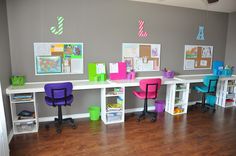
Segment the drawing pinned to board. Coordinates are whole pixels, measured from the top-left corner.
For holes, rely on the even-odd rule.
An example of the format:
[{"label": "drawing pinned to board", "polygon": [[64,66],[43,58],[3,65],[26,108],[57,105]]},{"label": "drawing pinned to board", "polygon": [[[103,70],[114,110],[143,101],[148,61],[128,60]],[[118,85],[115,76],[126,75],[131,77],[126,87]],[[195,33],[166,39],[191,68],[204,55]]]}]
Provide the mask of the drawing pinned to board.
[{"label": "drawing pinned to board", "polygon": [[148,37],[148,33],[145,31],[144,30],[144,26],[145,22],[143,20],[139,20],[139,26],[138,37],[142,38],[140,37],[144,38]]},{"label": "drawing pinned to board", "polygon": [[[82,74],[83,72],[83,43],[34,43],[34,51],[35,59],[37,59],[37,57],[48,57],[53,56],[60,57],[61,59],[61,63],[62,71],[60,72],[50,72],[50,70],[47,72],[40,72],[39,69],[35,63],[35,74],[37,75],[41,75],[60,74]],[[37,62],[37,61],[38,60],[34,61]]]},{"label": "drawing pinned to board", "polygon": [[184,65],[184,70],[194,70],[207,69],[211,69],[212,62],[213,56],[213,46],[194,45],[185,45]]},{"label": "drawing pinned to board", "polygon": [[199,26],[198,35],[197,36],[197,40],[205,40],[205,35],[204,31],[205,27],[203,26]]},{"label": "drawing pinned to board", "polygon": [[37,56],[36,59],[36,63],[37,73],[39,74],[56,73],[60,73],[62,72],[61,57],[59,56]]},{"label": "drawing pinned to board", "polygon": [[57,35],[62,35],[64,27],[63,28],[64,24],[64,18],[62,16],[58,16],[57,19],[57,28],[54,26],[50,28],[51,33]]},{"label": "drawing pinned to board", "polygon": [[127,71],[133,70],[138,71],[159,71],[160,69],[160,55],[161,45],[159,44],[148,44],[130,43],[123,43],[122,46],[122,58],[124,62],[126,62],[127,67]]}]

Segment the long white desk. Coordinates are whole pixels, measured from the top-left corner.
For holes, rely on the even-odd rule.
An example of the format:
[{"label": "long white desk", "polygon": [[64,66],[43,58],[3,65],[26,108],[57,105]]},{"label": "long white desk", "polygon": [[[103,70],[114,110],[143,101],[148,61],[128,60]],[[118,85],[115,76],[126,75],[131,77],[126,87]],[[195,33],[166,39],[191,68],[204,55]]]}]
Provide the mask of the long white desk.
[{"label": "long white desk", "polygon": [[[91,82],[87,80],[70,80],[72,81],[67,80],[66,82],[69,82],[68,81],[73,83],[73,90],[95,89],[100,89],[101,91],[101,115],[102,119],[105,124],[110,124],[120,122],[124,122],[125,94],[125,88],[128,87],[139,86],[139,82],[141,79],[150,78],[163,78],[160,76],[156,76],[158,77],[141,77],[137,78],[134,80],[119,80],[113,81],[109,80],[102,82]],[[6,89],[6,93],[8,94],[10,98],[12,114],[13,124],[13,130],[14,134],[19,134],[31,132],[29,131],[19,132],[19,131],[16,124],[25,122],[23,121],[25,120],[18,120],[17,116],[16,107],[17,103],[27,103],[32,102],[34,107],[35,115],[35,119],[33,120],[36,124],[35,128],[31,131],[33,132],[37,132],[38,130],[38,116],[37,103],[36,99],[37,93],[44,92],[44,85],[48,83],[64,82],[66,81],[54,81],[52,82],[37,82],[27,83],[23,86],[10,86]],[[109,98],[118,97],[118,96],[122,98],[124,100],[123,104],[122,117],[120,120],[116,121],[108,121],[108,119],[107,115],[109,112],[108,113],[106,109],[107,99]],[[30,93],[33,95],[33,99],[30,101],[17,101],[19,102],[14,101],[13,96],[17,94],[21,94],[22,93]],[[174,85],[180,82],[178,79],[174,78],[172,79],[162,79],[162,85]],[[122,88],[123,92],[122,94],[114,95],[109,95],[108,90],[109,92],[112,88]],[[168,100],[166,101],[172,101],[173,95],[169,96],[169,94],[166,99]],[[183,112],[185,114],[187,110]],[[30,121],[32,120],[28,120],[26,121]]]},{"label": "long white desk", "polygon": [[68,82],[72,82],[73,86],[73,90],[93,89],[99,89],[108,87],[113,86],[121,86],[128,87],[135,86],[139,86],[139,82],[141,79],[148,78],[162,78],[162,84],[168,84],[177,83],[179,80],[175,78],[173,79],[164,79],[160,76],[156,77],[141,77],[137,78],[134,80],[110,80],[98,82],[91,82],[87,80],[76,80],[58,81],[39,82],[24,83],[26,84],[23,86],[10,86],[6,89],[6,93],[10,95],[10,94],[25,93],[29,93],[33,92],[36,93],[40,92],[44,92],[44,85],[48,83]]},{"label": "long white desk", "polygon": [[192,83],[196,83],[203,82],[203,80],[204,76],[209,75],[211,74],[203,74],[201,75],[181,75],[174,77],[177,79],[184,82]]},{"label": "long white desk", "polygon": [[[189,94],[190,83],[194,83],[203,82],[203,77],[209,74],[204,74],[200,75],[183,75],[177,76],[172,79],[164,79],[160,76],[154,77],[139,77],[134,80],[119,80],[113,81],[109,80],[102,82],[91,82],[87,80],[74,80],[68,81],[73,83],[73,90],[96,89],[101,89],[101,115],[102,119],[105,124],[109,124],[113,123],[124,122],[125,94],[125,88],[130,87],[139,86],[139,80],[147,78],[162,78],[162,84],[167,85],[166,100],[166,104],[165,111],[171,114],[175,115],[187,113],[188,100]],[[18,134],[32,132],[38,132],[38,114],[36,98],[35,99],[36,94],[40,92],[44,92],[44,85],[48,83],[64,82],[66,81],[54,81],[52,82],[37,82],[27,83],[23,86],[16,87],[10,86],[6,89],[6,93],[10,96],[11,108],[12,109],[13,129],[14,134]],[[16,112],[16,104],[25,102],[32,102],[35,108],[35,117],[34,121],[36,124],[34,131],[19,132],[14,124],[21,123],[25,122],[17,119]],[[123,100],[123,108],[122,112],[121,119],[117,121],[108,121],[108,116],[106,115],[110,113],[106,111],[107,98],[112,98],[121,97]],[[13,95],[22,93],[32,93],[34,98],[30,101],[23,101],[17,102],[13,101]],[[122,88],[123,92],[116,95],[111,95],[107,92],[116,87]],[[173,110],[177,107],[183,110],[177,113]],[[231,78],[226,80],[232,80],[230,79],[236,80],[235,75]],[[179,86],[183,86],[183,89],[178,89]],[[177,102],[175,102],[179,99],[182,99]],[[225,80],[225,78],[221,79]]]}]

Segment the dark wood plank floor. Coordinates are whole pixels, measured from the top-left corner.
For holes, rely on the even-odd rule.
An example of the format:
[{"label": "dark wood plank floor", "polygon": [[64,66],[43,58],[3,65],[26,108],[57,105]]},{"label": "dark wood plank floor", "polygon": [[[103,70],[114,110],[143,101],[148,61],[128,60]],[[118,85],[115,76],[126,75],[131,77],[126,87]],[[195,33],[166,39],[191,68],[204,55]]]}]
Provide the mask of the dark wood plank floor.
[{"label": "dark wood plank floor", "polygon": [[132,114],[128,115],[125,123],[105,126],[101,121],[97,122],[91,122],[86,119],[80,120],[77,122],[78,126],[75,130],[67,126],[64,127],[60,135],[56,134],[54,127],[52,125],[49,131],[46,130],[42,124],[40,127],[39,133],[14,136],[10,144],[11,156],[56,156],[60,155],[67,156],[90,156],[94,155],[115,156],[121,156],[146,155],[144,156],[155,155],[181,155],[185,156],[190,155],[200,155],[204,156],[213,155],[227,155],[231,156],[236,155],[236,108],[229,108],[227,109],[218,109],[214,114],[207,112],[208,113],[203,113],[198,110],[195,110],[186,115],[176,116],[172,116],[166,113],[160,114],[158,116],[157,123],[150,123],[148,120],[138,123]]}]

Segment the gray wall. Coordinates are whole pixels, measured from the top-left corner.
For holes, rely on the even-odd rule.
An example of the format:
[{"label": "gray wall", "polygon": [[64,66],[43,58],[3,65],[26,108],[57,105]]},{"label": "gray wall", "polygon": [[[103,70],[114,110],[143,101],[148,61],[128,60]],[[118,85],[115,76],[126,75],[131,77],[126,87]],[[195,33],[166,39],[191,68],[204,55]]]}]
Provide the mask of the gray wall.
[{"label": "gray wall", "polygon": [[[226,50],[225,63],[230,65],[234,65],[232,66],[236,67],[236,16],[236,12],[232,13],[230,13],[229,18],[227,38]],[[234,73],[236,73],[236,68],[234,69]]]},{"label": "gray wall", "polygon": [[[121,46],[123,42],[146,43],[161,43],[162,47],[161,56],[161,68],[166,67],[171,69],[180,74],[190,74],[209,73],[209,70],[189,71],[183,71],[184,44],[193,44],[214,45],[214,59],[224,60],[228,17],[227,13],[208,12],[199,10],[159,5],[121,0],[39,0],[7,0],[8,12],[9,30],[11,52],[12,72],[14,74],[26,75],[28,81],[40,81],[82,79],[87,79],[87,64],[90,62],[116,62],[121,60]],[[33,42],[84,42],[84,66],[85,64],[84,74],[78,75],[42,76],[35,76]],[[99,94],[99,90],[94,90],[91,95],[89,91],[79,91],[73,106],[70,113],[86,112],[89,104],[94,103],[99,105],[100,101]],[[63,35],[59,36],[52,35],[49,30],[51,26],[56,25],[56,16],[63,16],[65,19]],[[139,19],[145,20],[145,28],[149,33],[149,37],[145,39],[137,37]],[[206,24],[206,41],[196,41],[196,36],[199,24]],[[38,100],[40,104],[39,112],[40,116],[46,116],[52,113],[44,103],[41,95]],[[127,108],[133,108],[137,106],[142,106],[142,102],[138,101],[133,95],[127,98]],[[142,73],[138,73],[138,76],[143,76],[160,75],[162,72],[146,72]],[[131,95],[132,88],[127,90],[127,95]],[[161,95],[165,94],[165,86],[163,88]],[[206,15],[208,17],[206,23]],[[93,95],[93,100],[90,99]]]},{"label": "gray wall", "polygon": [[11,122],[10,107],[8,97],[6,94],[5,90],[9,85],[9,78],[11,75],[11,68],[10,51],[9,44],[8,27],[7,20],[6,1],[4,0],[0,0],[0,80],[2,85],[3,99],[6,119],[8,134],[11,129]]}]

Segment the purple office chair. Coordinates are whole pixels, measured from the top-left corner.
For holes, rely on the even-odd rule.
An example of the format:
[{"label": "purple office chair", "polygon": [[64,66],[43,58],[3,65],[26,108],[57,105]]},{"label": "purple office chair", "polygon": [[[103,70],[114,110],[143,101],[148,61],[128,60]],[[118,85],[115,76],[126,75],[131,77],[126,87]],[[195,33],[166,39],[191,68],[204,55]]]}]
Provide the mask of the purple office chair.
[{"label": "purple office chair", "polygon": [[64,82],[66,83],[56,83],[46,84],[44,87],[46,95],[45,97],[45,101],[47,105],[55,107],[58,107],[58,118],[55,118],[56,128],[57,133],[61,133],[61,129],[63,121],[69,121],[71,124],[73,129],[74,128],[75,128],[74,120],[71,118],[67,118],[63,119],[62,116],[62,106],[66,106],[68,105],[70,106],[73,100],[72,90],[73,86],[72,83],[68,82]]}]

